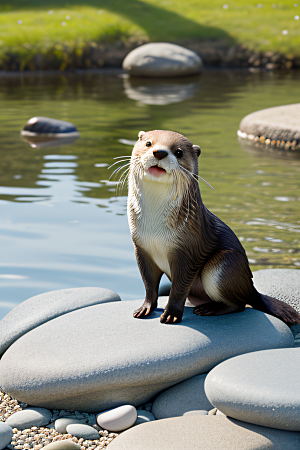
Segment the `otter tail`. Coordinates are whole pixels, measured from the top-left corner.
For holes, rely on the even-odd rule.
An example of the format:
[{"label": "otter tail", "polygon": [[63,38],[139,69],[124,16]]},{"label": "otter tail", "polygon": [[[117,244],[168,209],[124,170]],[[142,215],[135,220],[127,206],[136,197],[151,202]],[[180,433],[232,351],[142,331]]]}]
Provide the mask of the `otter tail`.
[{"label": "otter tail", "polygon": [[289,326],[294,325],[300,322],[300,315],[293,307],[289,305],[284,302],[277,299],[257,292],[258,296],[256,297],[255,301],[251,302],[250,304],[253,308],[271,315],[275,316],[281,320]]}]

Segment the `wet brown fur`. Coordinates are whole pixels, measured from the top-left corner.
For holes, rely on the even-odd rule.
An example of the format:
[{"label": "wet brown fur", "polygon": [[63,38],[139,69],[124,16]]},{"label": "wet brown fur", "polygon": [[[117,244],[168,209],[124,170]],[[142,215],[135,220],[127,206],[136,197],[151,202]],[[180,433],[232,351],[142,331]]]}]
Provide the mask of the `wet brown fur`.
[{"label": "wet brown fur", "polygon": [[[254,287],[246,253],[233,231],[223,222],[205,207],[202,200],[198,183],[198,157],[201,149],[194,145],[183,135],[169,131],[155,130],[146,133],[141,132],[132,153],[129,176],[128,217],[138,265],[145,285],[146,297],[142,306],[134,312],[134,316],[141,318],[147,315],[157,307],[158,290],[160,279],[164,271],[154,260],[156,255],[151,254],[149,240],[155,246],[157,237],[162,238],[166,249],[166,256],[170,270],[169,277],[172,283],[169,300],[161,319],[162,323],[172,323],[181,321],[186,298],[201,303],[193,309],[196,315],[217,315],[244,310],[246,303],[254,308],[277,317],[289,325],[300,322],[300,316],[292,307],[276,299],[260,294]],[[166,200],[166,211],[162,210],[158,216],[161,221],[154,230],[148,229],[143,217],[147,204],[143,192],[145,169],[142,161],[148,154],[152,164],[162,164],[164,158],[172,158],[176,168],[171,172],[175,185],[171,194]],[[160,182],[158,188],[159,196],[169,195],[170,186]],[[154,157],[160,147],[170,153],[161,160]],[[176,160],[173,156],[179,147],[184,155]],[[146,142],[151,142],[151,146],[147,147]]]}]

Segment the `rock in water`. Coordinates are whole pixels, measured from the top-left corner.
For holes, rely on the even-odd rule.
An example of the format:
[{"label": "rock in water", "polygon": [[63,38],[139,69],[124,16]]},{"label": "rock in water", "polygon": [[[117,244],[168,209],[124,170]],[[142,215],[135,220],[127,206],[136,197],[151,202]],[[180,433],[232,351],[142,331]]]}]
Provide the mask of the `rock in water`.
[{"label": "rock in water", "polygon": [[300,391],[299,387],[300,361],[300,348],[291,348],[289,349],[276,349],[250,353],[231,358],[217,366],[208,374],[205,384],[205,391],[211,403],[227,416],[254,424],[283,430],[300,431]]},{"label": "rock in water", "polygon": [[22,136],[27,136],[48,135],[53,135],[61,137],[79,136],[79,133],[76,127],[72,123],[60,120],[44,117],[33,117],[28,121],[21,132]]},{"label": "rock in water", "polygon": [[202,60],[198,54],[181,46],[169,43],[147,43],[131,51],[126,57],[123,62],[123,69],[127,70],[131,76],[158,77],[174,77],[198,74],[202,71]]},{"label": "rock in water", "polygon": [[[140,300],[133,301],[113,302],[94,305],[64,313],[60,316],[39,325],[17,339],[6,351],[0,360],[0,386],[13,397],[24,402],[53,409],[78,410],[89,412],[96,412],[126,404],[137,406],[148,401],[155,395],[173,385],[198,374],[205,373],[224,360],[243,353],[282,347],[291,347],[294,341],[292,331],[278,319],[250,308],[240,313],[215,317],[201,317],[193,314],[192,308],[185,307],[182,323],[175,325],[160,324],[161,311],[155,311],[143,320],[133,318],[133,312],[140,304]],[[42,358],[47,348],[51,348],[51,358]],[[27,311],[27,319],[31,317],[33,309]]]}]

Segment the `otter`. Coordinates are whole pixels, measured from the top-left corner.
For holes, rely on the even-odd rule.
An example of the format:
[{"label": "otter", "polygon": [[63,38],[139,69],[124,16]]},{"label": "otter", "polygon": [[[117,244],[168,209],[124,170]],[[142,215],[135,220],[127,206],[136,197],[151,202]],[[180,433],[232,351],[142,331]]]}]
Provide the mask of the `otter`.
[{"label": "otter", "polygon": [[157,308],[158,290],[161,277],[165,273],[172,283],[168,302],[159,321],[169,324],[179,323],[182,319],[186,298],[194,305],[193,312],[197,315],[209,316],[226,314],[243,311],[247,304],[260,311],[273,315],[289,325],[300,323],[300,315],[290,306],[281,301],[259,293],[255,288],[252,281],[252,274],[245,251],[234,232],[222,221],[204,206],[201,196],[198,181],[198,158],[201,152],[200,146],[192,144],[188,138],[176,132],[161,130],[155,130],[147,132],[141,131],[132,152],[129,169],[127,214],[138,266],[145,286],[146,296],[143,305],[133,312],[134,318],[143,318]]}]

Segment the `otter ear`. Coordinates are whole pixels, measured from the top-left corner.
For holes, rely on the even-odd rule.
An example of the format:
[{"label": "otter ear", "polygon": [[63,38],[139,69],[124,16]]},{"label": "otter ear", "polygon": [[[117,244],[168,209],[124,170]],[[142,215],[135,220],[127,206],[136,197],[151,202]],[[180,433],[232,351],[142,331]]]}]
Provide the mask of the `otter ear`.
[{"label": "otter ear", "polygon": [[140,131],[138,134],[139,141],[140,140],[141,140],[143,136],[145,133],[144,131]]},{"label": "otter ear", "polygon": [[201,149],[200,146],[196,145],[193,145],[193,148],[196,152],[198,157],[199,157],[201,153]]}]

